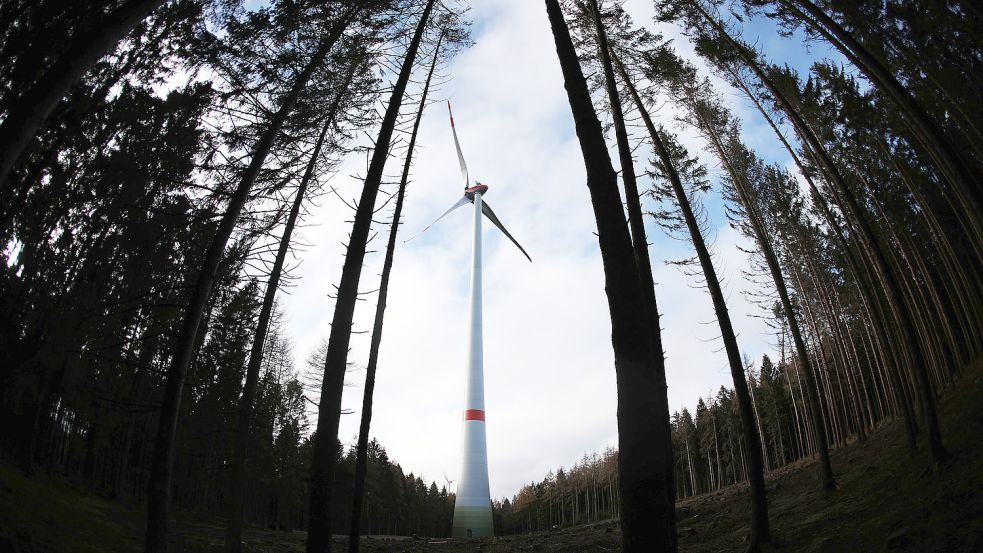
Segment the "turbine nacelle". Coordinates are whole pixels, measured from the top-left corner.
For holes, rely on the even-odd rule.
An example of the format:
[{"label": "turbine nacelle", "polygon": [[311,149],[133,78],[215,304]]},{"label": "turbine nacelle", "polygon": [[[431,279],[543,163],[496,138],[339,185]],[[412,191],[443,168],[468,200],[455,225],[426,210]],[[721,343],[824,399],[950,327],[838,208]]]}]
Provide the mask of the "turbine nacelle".
[{"label": "turbine nacelle", "polygon": [[465,189],[465,196],[469,198],[473,203],[474,195],[479,194],[484,195],[487,191],[489,187],[475,180],[475,186],[470,187]]},{"label": "turbine nacelle", "polygon": [[[464,196],[420,232],[407,240],[407,242],[422,234],[451,212],[460,207],[474,202],[476,195],[484,196],[487,192],[489,187],[475,180],[474,185],[469,187],[468,171],[454,125],[453,116],[450,110],[450,101],[448,107],[453,134],[461,172],[465,185]],[[504,226],[487,203],[482,198],[481,207],[482,214],[498,228],[521,252],[531,263],[531,257]]]}]

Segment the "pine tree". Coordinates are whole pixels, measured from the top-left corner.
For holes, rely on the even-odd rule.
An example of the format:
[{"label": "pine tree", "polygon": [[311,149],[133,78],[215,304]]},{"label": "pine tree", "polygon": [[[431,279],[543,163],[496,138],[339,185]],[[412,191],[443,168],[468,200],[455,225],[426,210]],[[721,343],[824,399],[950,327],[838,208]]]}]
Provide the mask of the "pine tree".
[{"label": "pine tree", "polygon": [[656,354],[652,351],[650,319],[643,307],[640,277],[617,189],[617,178],[608,156],[604,139],[563,13],[557,0],[546,0],[546,7],[569,100],[587,171],[587,183],[593,205],[604,269],[607,295],[612,323],[612,334],[618,390],[619,464],[620,512],[624,551],[671,550],[674,535],[672,505],[667,500],[672,492],[667,489],[672,477],[665,472],[672,454],[664,445],[664,411],[656,398],[662,393],[652,369]]},{"label": "pine tree", "polygon": [[358,286],[376,199],[385,165],[389,155],[389,148],[405,90],[434,5],[434,0],[427,0],[406,53],[381,125],[357,209],[344,261],[325,360],[311,474],[307,551],[311,553],[331,551],[331,514],[335,458],[334,451],[338,431],[344,375],[346,370],[353,315],[358,292]]}]

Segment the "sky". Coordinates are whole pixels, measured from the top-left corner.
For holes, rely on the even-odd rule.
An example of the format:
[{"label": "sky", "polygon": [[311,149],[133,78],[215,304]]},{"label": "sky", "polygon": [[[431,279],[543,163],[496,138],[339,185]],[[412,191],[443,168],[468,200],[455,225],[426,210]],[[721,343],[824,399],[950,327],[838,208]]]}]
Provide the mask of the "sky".
[{"label": "sky", "polygon": [[[458,54],[445,69],[449,79],[433,97],[452,101],[458,132],[472,178],[490,186],[485,199],[532,258],[532,264],[492,226],[484,223],[484,356],[486,417],[491,497],[511,497],[524,485],[542,479],[549,471],[571,466],[587,453],[617,446],[615,377],[609,319],[595,225],[581,156],[543,2],[524,0],[485,0],[473,3],[474,45]],[[419,238],[404,244],[460,197],[461,181],[444,101],[431,103],[423,118],[392,273],[379,361],[371,433],[404,470],[440,484],[457,480],[460,464],[467,339],[471,209],[460,208]],[[688,256],[690,244],[669,238],[651,221],[646,221],[663,330],[670,410],[693,409],[698,399],[732,383],[708,294],[668,261]],[[294,260],[292,285],[280,299],[286,337],[291,341],[298,367],[328,334],[334,306],[330,295],[339,278],[352,213],[334,196],[324,196],[311,206],[297,240],[305,244]],[[742,292],[749,286],[740,272],[750,267],[745,251],[753,245],[726,225],[717,187],[706,201],[715,232],[717,270],[724,281],[729,310],[742,351],[753,360],[774,352],[774,335]],[[767,159],[787,164],[769,130],[734,93],[724,90],[727,103],[745,120],[744,139]],[[344,394],[340,439],[348,445],[357,437],[365,372],[352,370]],[[351,175],[364,174],[364,157],[353,156],[329,182],[344,198],[358,197],[362,182]],[[377,290],[387,230],[380,228],[362,274],[361,291]],[[783,48],[783,59],[804,60],[808,56],[798,43],[783,43],[773,32],[761,35],[763,49]],[[633,0],[625,6],[636,22],[653,28],[651,0]],[[375,308],[375,295],[357,305],[355,331],[370,331]],[[369,333],[353,335],[350,361],[363,366],[368,356]],[[685,56],[693,56],[689,42],[671,27],[660,27]],[[664,106],[655,117],[671,125],[673,106]],[[695,153],[702,144],[690,134],[683,141]],[[640,152],[635,169],[642,172],[650,155]],[[387,172],[396,173],[403,161],[392,158]],[[612,159],[617,167],[613,138],[609,137]]]}]

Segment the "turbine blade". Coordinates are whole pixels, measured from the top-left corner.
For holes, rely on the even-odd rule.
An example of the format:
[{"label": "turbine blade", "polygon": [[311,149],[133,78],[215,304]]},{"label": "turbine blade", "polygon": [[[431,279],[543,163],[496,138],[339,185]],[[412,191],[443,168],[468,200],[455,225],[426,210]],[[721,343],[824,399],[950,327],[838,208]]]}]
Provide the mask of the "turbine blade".
[{"label": "turbine blade", "polygon": [[403,242],[406,243],[425,233],[431,227],[451,212],[458,208],[472,202],[467,196],[462,196],[462,198],[460,199],[436,219],[422,230],[410,238]]},{"label": "turbine blade", "polygon": [[468,171],[457,135],[452,112],[450,101],[448,101],[448,108],[452,132],[460,165],[460,168],[464,182],[464,189],[468,188],[469,184],[469,178]]},{"label": "turbine blade", "polygon": [[508,231],[497,217],[494,212],[482,198],[482,213],[502,232],[514,243],[527,258],[531,262],[531,258],[525,250]]}]

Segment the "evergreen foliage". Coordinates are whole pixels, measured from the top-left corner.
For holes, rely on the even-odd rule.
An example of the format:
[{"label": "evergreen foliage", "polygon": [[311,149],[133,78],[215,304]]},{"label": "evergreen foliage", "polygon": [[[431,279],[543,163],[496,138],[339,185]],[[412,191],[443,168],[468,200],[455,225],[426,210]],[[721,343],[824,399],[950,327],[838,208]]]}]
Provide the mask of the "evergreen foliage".
[{"label": "evergreen foliage", "polygon": [[[309,552],[330,550],[332,533],[373,534],[448,536],[454,495],[403,470],[370,435],[372,399],[388,282],[416,135],[433,78],[456,51],[471,44],[460,4],[435,0],[274,0],[256,5],[238,0],[13,0],[0,4],[0,457],[29,476],[41,472],[66,479],[124,503],[148,507],[146,551],[167,550],[169,509],[227,521],[229,553],[241,551],[243,525],[310,530]],[[973,0],[852,2],[844,0],[654,0],[656,19],[679,29],[701,59],[682,59],[672,41],[628,17],[620,0],[545,0],[546,9],[583,158],[605,278],[618,397],[619,448],[588,456],[494,504],[496,533],[541,531],[620,518],[624,551],[676,551],[675,500],[749,481],[752,494],[750,550],[770,539],[763,474],[816,459],[819,494],[837,486],[829,454],[895,420],[903,425],[910,450],[926,446],[941,473],[951,461],[936,411],[937,399],[983,351],[983,103],[983,12]],[[291,277],[286,259],[296,244],[292,233],[340,163],[352,155],[356,133],[376,137],[349,236],[330,337],[317,357],[314,381],[300,375],[280,323],[277,293]],[[675,324],[658,311],[647,222],[693,247],[693,255],[672,261],[710,294],[734,385],[670,414],[661,329]],[[337,437],[353,316],[368,243],[389,200],[395,198],[358,444],[346,449]],[[707,238],[714,229],[702,203],[720,198],[730,224],[751,243],[753,296],[775,333],[778,358],[744,359]],[[776,52],[761,51],[748,28],[765,22],[787,39],[823,45],[846,61],[818,59],[809,68],[793,68]],[[773,133],[792,163],[776,166],[751,146],[744,130],[755,123]],[[404,162],[398,190],[387,188],[386,162],[399,155]],[[725,100],[733,91],[754,110],[742,121]],[[673,115],[652,108],[668,100]]]}]

